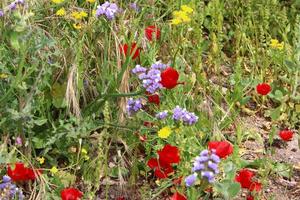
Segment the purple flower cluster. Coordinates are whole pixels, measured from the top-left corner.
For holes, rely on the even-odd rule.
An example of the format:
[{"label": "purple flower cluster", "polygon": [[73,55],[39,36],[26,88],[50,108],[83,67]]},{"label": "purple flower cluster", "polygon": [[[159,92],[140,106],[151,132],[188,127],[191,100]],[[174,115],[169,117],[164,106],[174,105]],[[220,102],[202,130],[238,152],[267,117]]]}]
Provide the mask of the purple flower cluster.
[{"label": "purple flower cluster", "polygon": [[3,17],[4,15],[4,11],[0,9],[0,17]]},{"label": "purple flower cluster", "polygon": [[146,90],[148,92],[151,94],[155,93],[155,92],[163,87],[161,83],[160,84],[161,78],[161,71],[165,69],[168,66],[160,62],[155,62],[157,63],[152,64],[150,68],[148,69],[139,65],[135,65],[137,66],[131,72],[137,75],[138,75],[139,80],[141,80],[143,84],[143,86]]},{"label": "purple flower cluster", "polygon": [[142,109],[142,105],[143,107],[141,100],[142,99],[136,99],[136,100],[132,98],[129,98],[127,102],[127,111],[129,115],[131,115],[137,112],[141,109]]},{"label": "purple flower cluster", "polygon": [[189,175],[185,180],[186,186],[188,187],[192,186],[195,182],[199,173],[200,173],[201,177],[204,178],[210,183],[214,182],[214,179],[215,175],[219,173],[218,166],[218,162],[219,164],[220,160],[219,156],[216,155],[215,150],[210,151],[206,150],[203,150],[200,154],[200,155],[196,157],[194,162],[192,170],[193,174]]},{"label": "purple flower cluster", "polygon": [[166,110],[161,112],[160,112],[156,114],[156,118],[161,119],[159,120],[165,119],[168,115],[168,111]]},{"label": "purple flower cluster", "polygon": [[110,20],[114,19],[119,9],[117,5],[117,4],[114,3],[110,3],[107,1],[101,5],[97,6],[96,15],[96,17],[100,17],[98,16],[104,15]]},{"label": "purple flower cluster", "polygon": [[176,106],[173,110],[173,114],[172,118],[176,121],[181,121],[181,120],[186,124],[191,125],[195,124],[198,120],[198,115],[197,117],[194,113],[190,112],[189,112],[185,109],[181,108],[178,106]]},{"label": "purple flower cluster", "polygon": [[18,198],[19,200],[23,200],[24,198],[24,196],[22,190],[16,187],[16,185],[12,184],[11,179],[9,176],[5,175],[2,178],[2,182],[0,184],[0,199],[3,200],[15,199],[17,194],[18,194]]},{"label": "purple flower cluster", "polygon": [[130,3],[129,5],[131,9],[135,10],[137,12],[141,11],[140,10],[139,5],[138,7],[137,3],[133,2],[135,3]]},{"label": "purple flower cluster", "polygon": [[9,10],[13,11],[14,10],[17,8],[17,5],[24,5],[25,4],[25,0],[15,0],[15,1],[9,4],[8,6]]}]

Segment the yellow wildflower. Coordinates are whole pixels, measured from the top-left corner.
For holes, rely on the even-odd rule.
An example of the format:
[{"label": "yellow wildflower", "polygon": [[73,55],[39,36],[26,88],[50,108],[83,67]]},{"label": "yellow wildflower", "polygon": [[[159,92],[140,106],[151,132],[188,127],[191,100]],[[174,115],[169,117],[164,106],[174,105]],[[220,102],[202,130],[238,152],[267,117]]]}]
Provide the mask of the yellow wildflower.
[{"label": "yellow wildflower", "polygon": [[181,8],[181,10],[187,13],[193,13],[193,9],[190,7],[186,5],[182,5]]},{"label": "yellow wildflower", "polygon": [[179,18],[175,18],[171,20],[171,24],[173,25],[177,25],[183,22],[181,21],[183,20],[177,19]]},{"label": "yellow wildflower", "polygon": [[84,11],[82,11],[79,13],[82,18],[87,17],[89,15]]},{"label": "yellow wildflower", "polygon": [[57,10],[56,15],[58,16],[62,16],[66,15],[66,10],[64,8],[60,8],[62,9]]},{"label": "yellow wildflower", "polygon": [[44,164],[45,160],[45,158],[43,157],[37,157],[36,159],[41,165]]},{"label": "yellow wildflower", "polygon": [[62,3],[64,0],[51,0],[53,3],[58,4]]},{"label": "yellow wildflower", "polygon": [[53,175],[57,173],[58,171],[57,167],[55,166],[53,166],[50,170],[51,174]]},{"label": "yellow wildflower", "polygon": [[75,11],[71,13],[71,15],[74,19],[79,20],[83,18],[88,16],[88,14],[84,11],[79,11],[81,12]]},{"label": "yellow wildflower", "polygon": [[270,46],[272,48],[282,50],[284,47],[284,42],[278,43],[280,42],[276,39],[271,39]]},{"label": "yellow wildflower", "polygon": [[82,148],[81,153],[83,154],[87,154],[88,153],[86,149],[84,148]]},{"label": "yellow wildflower", "polygon": [[86,0],[86,2],[91,3],[95,3],[96,0]]},{"label": "yellow wildflower", "polygon": [[96,14],[96,10],[92,10],[92,16],[95,16]]},{"label": "yellow wildflower", "polygon": [[0,79],[4,79],[8,78],[8,75],[3,73],[0,73]]},{"label": "yellow wildflower", "polygon": [[82,28],[82,25],[78,23],[74,23],[73,26],[74,28],[78,30]]},{"label": "yellow wildflower", "polygon": [[164,127],[158,131],[158,136],[161,138],[165,138],[169,137],[169,136],[171,133],[171,128],[168,126],[166,126]]}]

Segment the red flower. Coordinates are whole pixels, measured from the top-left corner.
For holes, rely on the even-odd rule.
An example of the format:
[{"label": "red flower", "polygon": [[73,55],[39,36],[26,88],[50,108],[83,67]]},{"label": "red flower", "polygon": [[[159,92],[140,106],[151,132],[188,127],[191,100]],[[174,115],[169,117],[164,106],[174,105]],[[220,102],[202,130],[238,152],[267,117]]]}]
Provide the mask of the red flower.
[{"label": "red flower", "polygon": [[257,193],[258,192],[260,191],[262,186],[261,183],[257,182],[252,182],[252,184],[251,184],[249,189],[250,191],[254,191],[254,189]]},{"label": "red flower", "polygon": [[149,27],[145,28],[145,35],[148,40],[151,41],[156,40],[154,39],[158,40],[160,37],[161,32],[160,29],[155,26],[147,26]]},{"label": "red flower", "polygon": [[257,94],[258,93],[262,95],[267,95],[271,90],[271,86],[269,84],[265,83],[260,83],[262,84],[258,84],[256,87]]},{"label": "red flower", "polygon": [[251,195],[247,195],[246,200],[254,200],[254,197]]},{"label": "red flower", "polygon": [[29,168],[25,167],[23,163],[16,163],[15,166],[16,167],[12,170],[10,165],[8,165],[7,174],[11,177],[13,181],[22,181],[35,180],[36,178],[36,174],[42,173],[41,172],[41,170],[36,170]]},{"label": "red flower", "polygon": [[225,141],[212,141],[208,143],[208,146],[210,150],[214,149],[216,150],[216,154],[221,158],[224,158],[231,154],[232,154],[233,150],[233,147],[229,142]]},{"label": "red flower", "polygon": [[180,161],[179,151],[177,147],[166,144],[163,149],[158,151],[157,152],[159,156],[159,159],[160,163],[164,163],[168,164],[175,163],[179,163]]},{"label": "red flower", "polygon": [[242,188],[246,188],[249,189],[252,183],[252,179],[254,175],[255,174],[251,171],[247,169],[244,169],[240,170],[238,175],[236,175],[235,180],[237,182],[239,182]]},{"label": "red flower", "polygon": [[82,192],[74,188],[66,188],[61,191],[61,196],[62,200],[76,200],[80,199],[83,195]]},{"label": "red flower", "polygon": [[150,95],[150,93],[146,92],[149,103],[153,103],[157,105],[161,104],[160,103],[160,99],[159,95],[155,94]]},{"label": "red flower", "polygon": [[138,48],[136,43],[132,43],[130,47],[130,55],[129,55],[128,48],[129,47],[128,44],[121,45],[119,48],[121,53],[127,57],[128,56],[133,56],[132,57],[132,59],[137,59],[135,58],[139,57],[140,52],[140,48]]},{"label": "red flower", "polygon": [[178,83],[179,75],[179,73],[174,69],[170,67],[166,68],[161,74],[161,82],[159,82],[163,85],[162,86],[168,89],[171,89],[175,87],[179,84],[181,84],[182,83]]},{"label": "red flower", "polygon": [[154,173],[156,177],[162,179],[166,178],[174,171],[171,165],[167,163],[163,163],[159,162],[160,161],[154,158],[151,158],[147,163],[148,166],[152,169],[154,169]]},{"label": "red flower", "polygon": [[171,198],[171,200],[187,200],[185,196],[177,192],[175,193],[174,194]]},{"label": "red flower", "polygon": [[283,130],[279,132],[279,135],[282,140],[286,141],[290,141],[293,137],[293,131],[289,130]]},{"label": "red flower", "polygon": [[122,197],[119,197],[115,200],[125,200],[125,197],[121,196]]}]

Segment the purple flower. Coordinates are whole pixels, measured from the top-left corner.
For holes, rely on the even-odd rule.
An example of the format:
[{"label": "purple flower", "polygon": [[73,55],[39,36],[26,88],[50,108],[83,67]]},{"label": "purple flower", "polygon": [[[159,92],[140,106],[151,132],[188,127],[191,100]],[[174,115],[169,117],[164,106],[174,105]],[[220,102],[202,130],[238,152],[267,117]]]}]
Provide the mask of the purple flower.
[{"label": "purple flower", "polygon": [[143,74],[148,70],[146,68],[141,66],[142,65],[136,65],[136,67],[132,69],[132,73],[135,74],[143,73]]},{"label": "purple flower", "polygon": [[113,3],[109,3],[107,0],[106,2],[99,6],[97,6],[96,15],[96,17],[100,17],[98,16],[104,15],[110,20],[114,19],[116,14],[117,14],[118,10],[119,10],[117,4]]},{"label": "purple flower", "polygon": [[4,15],[3,9],[2,11],[0,8],[0,17],[3,17]]},{"label": "purple flower", "polygon": [[18,136],[15,141],[17,145],[21,145],[20,146],[22,145],[22,141],[21,137]]},{"label": "purple flower", "polygon": [[1,199],[6,200],[11,199],[15,199],[16,197],[16,195],[18,195],[18,199],[21,200],[25,199],[24,198],[24,196],[22,190],[18,188],[15,184],[12,184],[11,179],[9,176],[5,175],[2,178],[2,182],[0,184],[0,195]]},{"label": "purple flower", "polygon": [[131,3],[130,2],[129,7],[137,12],[139,12],[140,9],[138,5],[136,4],[138,3],[133,2],[135,3]]},{"label": "purple flower", "polygon": [[25,4],[25,0],[16,0],[15,3],[17,4],[24,5]]},{"label": "purple flower", "polygon": [[192,174],[186,177],[185,180],[186,186],[189,187],[193,185],[194,185],[195,182],[197,178],[197,174],[195,173],[193,174]]},{"label": "purple flower", "polygon": [[215,151],[213,151],[203,150],[200,154],[200,155],[196,157],[194,162],[193,165],[192,172],[195,173],[200,173],[200,176],[205,179],[210,183],[212,183],[214,180],[215,175],[219,173],[218,166],[219,161],[220,163],[220,159],[215,153]]},{"label": "purple flower", "polygon": [[166,118],[168,115],[168,111],[166,110],[161,112],[160,112],[156,114],[156,118],[161,119],[161,120]]},{"label": "purple flower", "polygon": [[9,10],[13,11],[14,10],[15,10],[17,6],[16,2],[12,2],[12,3],[8,5]]},{"label": "purple flower", "polygon": [[191,125],[195,124],[198,120],[198,116],[197,116],[193,113],[189,112],[185,109],[183,109],[178,106],[176,106],[173,110],[173,118],[175,121],[179,121],[181,120],[186,124]]},{"label": "purple flower", "polygon": [[129,100],[127,102],[127,110],[130,116],[131,115],[135,113],[141,109],[142,109],[142,104],[140,99],[138,99],[134,100],[133,98],[129,98]]},{"label": "purple flower", "polygon": [[205,178],[203,177],[207,178],[208,182],[211,183],[214,181],[214,173],[210,171],[202,171],[201,174],[202,177]]}]

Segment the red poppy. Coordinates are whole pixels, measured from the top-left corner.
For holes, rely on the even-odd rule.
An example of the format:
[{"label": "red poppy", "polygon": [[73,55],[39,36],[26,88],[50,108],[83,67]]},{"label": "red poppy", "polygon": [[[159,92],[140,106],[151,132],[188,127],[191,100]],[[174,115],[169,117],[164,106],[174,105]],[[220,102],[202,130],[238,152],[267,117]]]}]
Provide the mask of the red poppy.
[{"label": "red poppy", "polygon": [[167,178],[170,174],[174,172],[174,171],[171,165],[166,163],[164,163],[158,162],[160,161],[154,158],[151,158],[147,163],[148,166],[152,169],[154,169],[154,173],[156,177],[162,179]]},{"label": "red poppy", "polygon": [[293,137],[293,131],[289,130],[283,130],[279,132],[279,135],[282,140],[286,141],[290,141]]},{"label": "red poppy", "polygon": [[62,200],[79,200],[83,195],[84,194],[80,191],[74,188],[66,188],[61,191],[61,196]]},{"label": "red poppy", "polygon": [[252,183],[252,179],[254,175],[254,173],[253,172],[247,169],[244,169],[240,170],[238,175],[236,175],[235,180],[237,182],[239,182],[242,188],[246,188],[249,189],[251,185],[253,182]]},{"label": "red poppy", "polygon": [[145,35],[146,37],[149,41],[158,40],[160,37],[161,32],[160,29],[155,26],[151,25],[153,26],[147,26],[149,27],[145,28]]},{"label": "red poppy", "polygon": [[179,163],[180,161],[179,151],[177,147],[173,146],[171,146],[170,144],[166,144],[163,149],[158,151],[157,152],[159,156],[159,159],[160,163],[164,163],[168,164],[175,163]]},{"label": "red poppy", "polygon": [[256,87],[257,94],[258,93],[262,95],[267,95],[271,90],[271,86],[269,84],[265,83],[260,83],[262,84],[258,84]]},{"label": "red poppy", "polygon": [[36,174],[42,173],[41,172],[41,170],[36,170],[29,168],[25,167],[23,163],[16,163],[15,166],[16,167],[12,170],[10,165],[8,165],[7,174],[11,177],[13,181],[22,181],[35,180],[36,178]]},{"label": "red poppy", "polygon": [[183,195],[177,192],[175,193],[174,194],[171,198],[171,200],[187,200],[187,198]]},{"label": "red poppy", "polygon": [[208,143],[208,146],[210,150],[214,149],[216,150],[216,154],[221,158],[224,158],[233,153],[233,147],[229,142],[225,141],[212,141]]},{"label": "red poppy", "polygon": [[160,99],[159,95],[155,94],[151,95],[149,95],[147,96],[149,103],[153,103],[157,105],[161,104],[160,103]]},{"label": "red poppy", "polygon": [[122,197],[119,197],[115,200],[125,200],[125,197],[121,196]]},{"label": "red poppy", "polygon": [[250,191],[254,191],[259,192],[261,190],[262,184],[258,182],[252,182],[249,188]]},{"label": "red poppy", "polygon": [[254,197],[251,195],[247,195],[246,200],[254,200]]},{"label": "red poppy", "polygon": [[166,68],[161,74],[161,82],[159,82],[163,85],[162,86],[168,89],[171,89],[175,87],[179,84],[183,84],[182,83],[178,83],[179,75],[179,73],[174,69],[170,67]]},{"label": "red poppy", "polygon": [[140,48],[138,48],[136,43],[132,43],[130,47],[130,55],[129,55],[128,48],[129,47],[128,44],[121,45],[119,48],[121,53],[127,57],[128,56],[133,56],[132,57],[132,59],[137,59],[135,58],[139,57],[140,52]]}]

